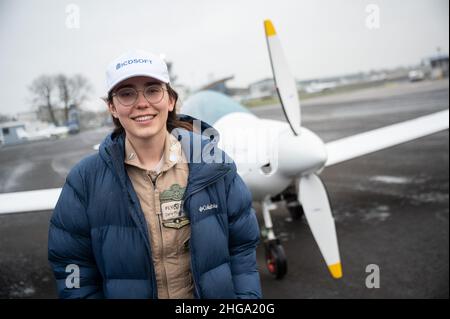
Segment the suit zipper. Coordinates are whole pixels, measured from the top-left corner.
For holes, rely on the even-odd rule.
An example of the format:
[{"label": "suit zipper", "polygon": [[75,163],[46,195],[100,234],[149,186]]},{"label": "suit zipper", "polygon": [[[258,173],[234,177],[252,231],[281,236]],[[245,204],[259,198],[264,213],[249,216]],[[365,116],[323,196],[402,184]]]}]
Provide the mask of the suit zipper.
[{"label": "suit zipper", "polygon": [[[165,288],[167,291],[168,297],[169,295],[170,298],[168,289],[167,274],[165,264],[164,244],[163,235],[163,231],[161,225],[161,214],[162,212],[160,210],[160,214],[157,214],[158,220],[158,226],[160,231],[161,253],[162,263],[163,267],[163,280]],[[163,173],[161,172],[156,176],[154,184],[152,179],[150,176],[150,179],[153,185],[153,188],[154,194],[157,189],[157,181],[160,176]],[[157,209],[155,205],[154,209],[158,211],[159,207]],[[158,193],[159,195],[159,190]]]}]

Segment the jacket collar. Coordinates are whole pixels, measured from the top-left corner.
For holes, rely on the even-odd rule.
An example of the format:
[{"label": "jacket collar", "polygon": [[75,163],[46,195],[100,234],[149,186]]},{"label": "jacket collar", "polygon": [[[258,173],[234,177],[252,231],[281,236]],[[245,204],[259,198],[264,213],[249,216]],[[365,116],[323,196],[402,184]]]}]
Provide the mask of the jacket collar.
[{"label": "jacket collar", "polygon": [[[158,167],[157,172],[164,172],[168,170],[180,162],[184,161],[181,146],[177,138],[168,132],[167,131],[165,138],[163,153],[163,155],[160,161],[157,166]],[[125,158],[124,160],[125,164],[131,165],[147,171],[149,169],[143,164],[138,156],[136,151],[131,142],[127,136],[125,136]]]},{"label": "jacket collar", "polygon": [[[176,129],[171,133],[178,138],[188,162],[189,170],[188,186],[186,192],[187,195],[196,191],[208,185],[217,179],[231,171],[236,172],[236,166],[226,153],[220,150],[217,146],[219,139],[219,135],[217,131],[207,123],[186,115],[180,115],[179,120],[192,123],[196,120],[200,125],[201,134],[183,129]],[[110,133],[101,144],[99,148],[99,153],[110,169],[116,173],[122,185],[127,187],[127,177],[124,163],[125,155],[125,134],[118,134]],[[213,135],[213,140],[209,137]],[[205,135],[205,130],[208,136]]]}]

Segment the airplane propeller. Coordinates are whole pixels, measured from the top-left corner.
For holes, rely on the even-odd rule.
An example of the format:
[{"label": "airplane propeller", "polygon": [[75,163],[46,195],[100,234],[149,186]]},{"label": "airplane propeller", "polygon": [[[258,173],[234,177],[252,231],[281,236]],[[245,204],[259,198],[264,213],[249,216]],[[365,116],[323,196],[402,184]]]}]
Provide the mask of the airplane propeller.
[{"label": "airplane propeller", "polygon": [[308,174],[300,178],[298,190],[299,188],[298,200],[303,206],[304,212],[314,237],[333,277],[337,279],[342,277],[342,271],[337,240],[337,236],[333,217],[326,190],[320,178],[315,174]]},{"label": "airplane propeller", "polygon": [[[342,269],[337,238],[335,225],[326,190],[322,182],[316,173],[324,167],[326,160],[326,155],[320,154],[324,149],[324,143],[320,141],[317,148],[317,158],[321,158],[319,165],[315,165],[314,171],[306,171],[299,167],[295,174],[299,177],[297,198],[303,207],[304,213],[310,227],[312,233],[317,243],[332,276],[337,279],[342,277]],[[280,41],[276,33],[274,26],[270,20],[265,20],[264,23],[268,49],[276,88],[285,116],[298,143],[290,143],[291,147],[300,144],[302,140],[301,116],[300,103],[295,80],[289,70]],[[286,150],[286,147],[281,147],[280,150]]]},{"label": "airplane propeller", "polygon": [[295,135],[300,135],[301,127],[301,120],[300,103],[296,86],[295,80],[290,71],[283,52],[280,41],[270,20],[265,20],[264,22],[268,49],[276,88],[282,107],[283,111],[292,130]]}]

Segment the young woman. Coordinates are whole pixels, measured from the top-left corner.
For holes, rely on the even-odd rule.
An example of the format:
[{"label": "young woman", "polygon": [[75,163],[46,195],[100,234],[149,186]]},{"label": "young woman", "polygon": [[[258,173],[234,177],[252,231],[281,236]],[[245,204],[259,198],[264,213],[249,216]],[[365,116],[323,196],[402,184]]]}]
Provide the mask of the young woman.
[{"label": "young woman", "polygon": [[[70,171],[50,222],[48,250],[49,260],[56,278],[60,298],[261,298],[261,292],[255,252],[259,237],[258,225],[251,203],[251,194],[236,171],[236,166],[223,155],[220,161],[206,161],[204,149],[221,154],[210,134],[215,130],[202,121],[201,132],[193,132],[193,118],[176,115],[177,93],[171,88],[166,63],[157,56],[141,51],[131,51],[114,60],[107,69],[107,104],[116,128],[101,144],[98,153],[83,159]],[[200,140],[200,154],[195,149],[195,140]],[[207,137],[201,135],[205,128],[209,132]]]}]

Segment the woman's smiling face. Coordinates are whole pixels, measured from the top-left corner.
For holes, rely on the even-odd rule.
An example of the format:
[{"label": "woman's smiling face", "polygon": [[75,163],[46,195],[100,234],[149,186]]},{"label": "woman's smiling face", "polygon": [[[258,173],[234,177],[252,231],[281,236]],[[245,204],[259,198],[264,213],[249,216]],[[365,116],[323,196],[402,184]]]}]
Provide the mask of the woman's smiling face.
[{"label": "woman's smiling face", "polygon": [[[157,136],[164,136],[166,129],[166,124],[169,112],[173,111],[175,102],[169,95],[165,84],[153,78],[142,76],[137,76],[123,81],[116,86],[113,90],[113,96],[112,100],[109,104],[109,109],[112,115],[119,120],[127,135],[133,139],[140,139],[147,140]],[[119,100],[117,93],[120,90],[129,87],[138,90],[138,95],[136,101],[130,105],[123,105]],[[150,104],[144,95],[144,89],[151,85],[157,85],[163,89],[163,96],[160,102]]]}]

